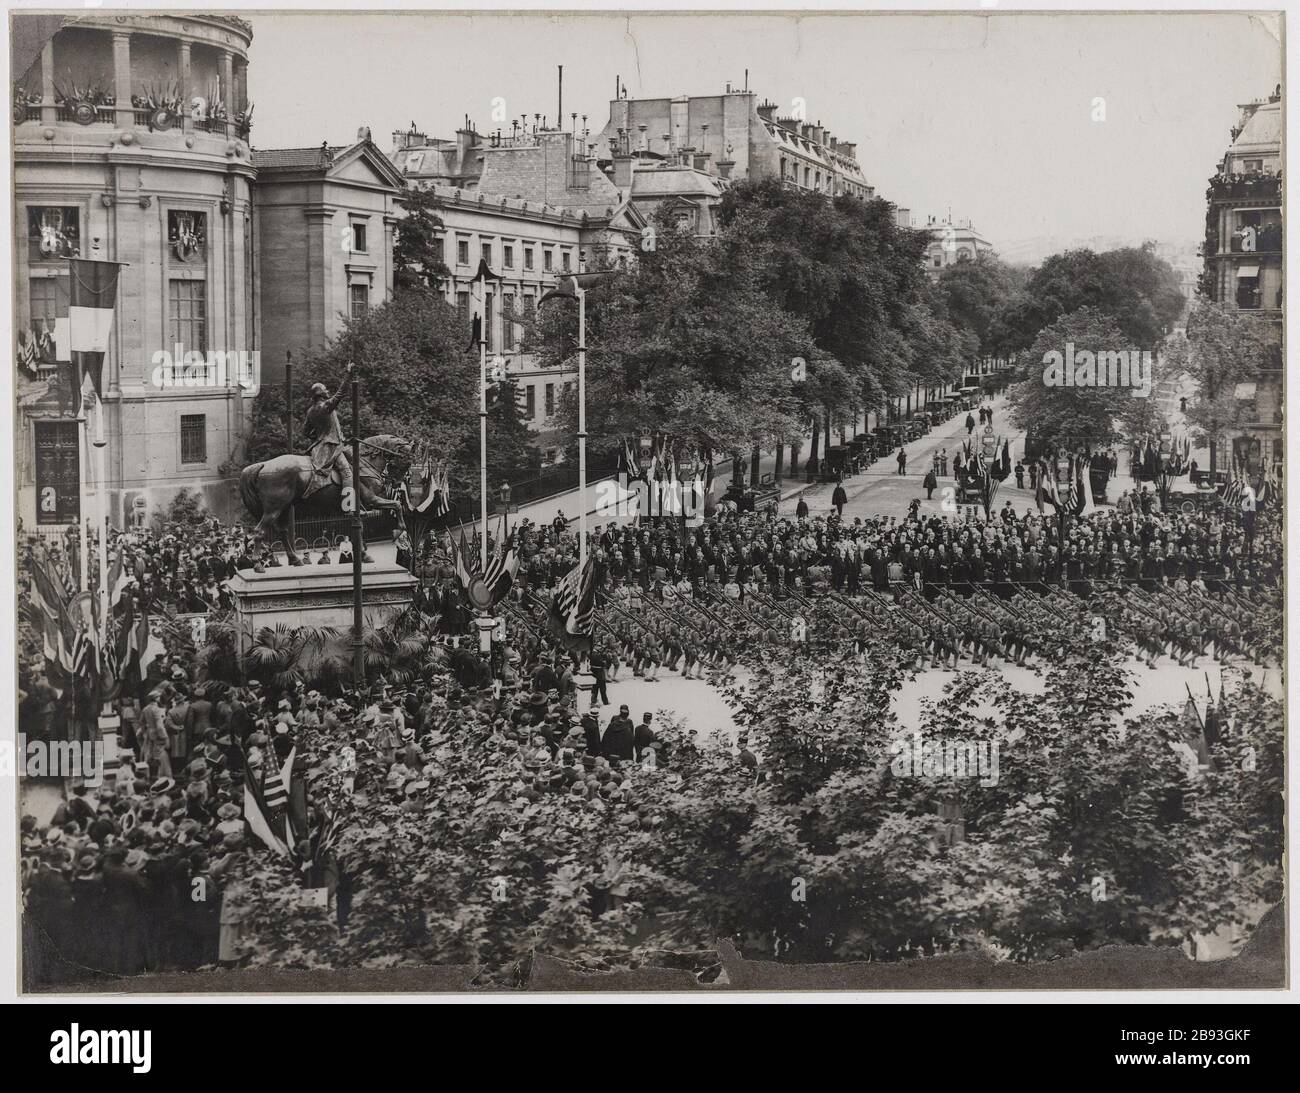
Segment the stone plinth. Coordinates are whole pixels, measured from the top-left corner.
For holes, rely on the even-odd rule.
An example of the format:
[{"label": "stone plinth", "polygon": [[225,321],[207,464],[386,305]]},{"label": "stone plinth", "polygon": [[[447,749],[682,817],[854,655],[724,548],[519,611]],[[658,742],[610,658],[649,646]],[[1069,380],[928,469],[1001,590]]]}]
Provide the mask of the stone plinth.
[{"label": "stone plinth", "polygon": [[[353,621],[353,571],[351,563],[272,568],[260,573],[250,569],[238,572],[227,582],[235,601],[235,608],[243,633],[254,634],[261,628],[283,623],[289,627],[332,627],[347,632]],[[364,563],[362,582],[363,616],[367,625],[381,626],[412,602],[417,581],[408,571],[393,562]]]}]

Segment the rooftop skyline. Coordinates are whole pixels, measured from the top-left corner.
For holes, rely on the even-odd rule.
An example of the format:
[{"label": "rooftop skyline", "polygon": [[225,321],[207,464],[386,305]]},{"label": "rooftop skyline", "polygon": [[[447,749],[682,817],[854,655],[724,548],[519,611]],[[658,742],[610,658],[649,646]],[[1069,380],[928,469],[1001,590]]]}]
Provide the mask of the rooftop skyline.
[{"label": "rooftop skyline", "polygon": [[[969,219],[993,245],[1019,261],[1037,259],[1037,240],[1131,239],[1195,240],[1203,227],[1205,183],[1228,146],[1239,103],[1267,96],[1281,78],[1280,34],[1275,17],[1243,14],[768,15],[332,14],[250,14],[255,36],[250,55],[250,97],[258,104],[253,139],[258,148],[351,143],[362,124],[386,150],[393,130],[415,123],[429,135],[451,136],[467,116],[486,133],[525,113],[556,116],[558,65],[564,65],[564,116],[586,114],[593,135],[605,125],[618,78],[631,98],[715,94],[744,85],[788,111],[802,98],[808,121],[819,121],[840,139],[854,141],[868,185],[921,220],[930,215]],[[319,65],[320,57],[355,57],[353,66]]]}]

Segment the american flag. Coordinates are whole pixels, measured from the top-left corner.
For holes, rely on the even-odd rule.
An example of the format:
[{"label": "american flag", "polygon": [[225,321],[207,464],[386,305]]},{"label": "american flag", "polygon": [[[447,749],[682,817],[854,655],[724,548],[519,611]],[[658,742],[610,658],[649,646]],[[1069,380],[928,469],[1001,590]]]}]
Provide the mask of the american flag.
[{"label": "american flag", "polygon": [[1230,480],[1226,485],[1223,496],[1223,503],[1229,506],[1236,505],[1240,500],[1244,491],[1245,482],[1239,462],[1234,462]]},{"label": "american flag", "polygon": [[561,580],[551,602],[548,615],[548,630],[559,645],[568,652],[587,652],[591,651],[594,628],[594,568],[592,559],[588,557],[585,566],[578,564]]},{"label": "american flag", "polygon": [[275,753],[273,749],[268,750],[263,768],[262,798],[267,816],[274,818],[277,813],[288,804],[288,783],[291,773],[296,747],[289,752],[282,768],[276,769],[271,763]]},{"label": "american flag", "polygon": [[489,561],[484,577],[484,582],[491,594],[493,604],[499,602],[508,593],[519,570],[519,559],[515,545],[514,530],[505,535],[505,517],[502,513],[502,535]]}]

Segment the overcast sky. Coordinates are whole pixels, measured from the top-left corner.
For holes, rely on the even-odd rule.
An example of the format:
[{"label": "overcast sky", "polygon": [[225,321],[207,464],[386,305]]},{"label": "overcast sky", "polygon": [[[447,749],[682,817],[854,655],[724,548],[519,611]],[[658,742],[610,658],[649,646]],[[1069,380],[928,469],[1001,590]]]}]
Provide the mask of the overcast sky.
[{"label": "overcast sky", "polygon": [[[451,136],[466,114],[488,131],[493,98],[504,97],[507,116],[556,113],[556,65],[564,64],[564,110],[589,114],[593,132],[603,127],[618,75],[634,97],[716,94],[743,83],[787,109],[795,97],[838,138],[857,141],[859,161],[878,194],[914,212],[967,218],[1007,256],[1036,258],[1069,243],[1096,237],[1195,243],[1203,232],[1205,183],[1226,147],[1239,103],[1267,95],[1281,79],[1281,46],[1276,19],[1242,14],[655,16],[284,14],[251,14],[250,94],[256,105],[254,140],[259,148],[350,143],[361,124],[388,150],[392,131],[415,122],[430,135]],[[1097,97],[1105,99],[1105,121],[1092,120]]]}]

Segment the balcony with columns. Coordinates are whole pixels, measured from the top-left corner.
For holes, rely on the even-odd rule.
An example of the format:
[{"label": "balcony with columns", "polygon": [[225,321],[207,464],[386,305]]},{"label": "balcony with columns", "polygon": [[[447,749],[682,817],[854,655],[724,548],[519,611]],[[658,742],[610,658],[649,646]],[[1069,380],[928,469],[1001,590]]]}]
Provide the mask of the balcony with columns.
[{"label": "balcony with columns", "polygon": [[38,59],[14,85],[13,120],[16,145],[79,140],[75,130],[109,127],[118,130],[174,135],[175,141],[193,149],[197,138],[249,141],[251,111],[247,96],[247,51],[252,38],[251,28],[240,19],[202,15],[85,17],[59,30],[43,47]]}]

